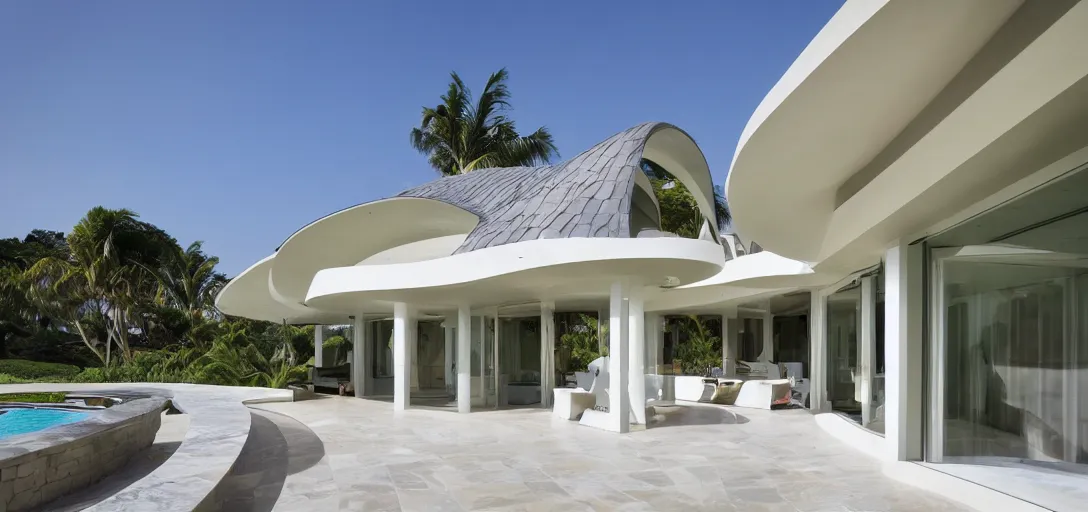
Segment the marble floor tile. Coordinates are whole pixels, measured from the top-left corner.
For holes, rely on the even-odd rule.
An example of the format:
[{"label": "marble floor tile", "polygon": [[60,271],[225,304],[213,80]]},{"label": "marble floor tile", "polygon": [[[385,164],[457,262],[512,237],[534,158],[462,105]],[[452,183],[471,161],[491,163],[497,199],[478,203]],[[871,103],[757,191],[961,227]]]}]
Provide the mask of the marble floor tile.
[{"label": "marble floor tile", "polygon": [[[260,404],[257,408],[288,417],[313,431],[310,438],[293,431],[284,435],[290,452],[293,438],[321,456],[287,471],[275,510],[403,510],[502,511],[661,510],[739,512],[851,512],[863,510],[918,512],[967,510],[933,495],[882,476],[881,465],[826,435],[806,412],[729,409],[729,423],[688,425],[676,420],[667,427],[647,429],[620,436],[554,420],[547,411],[532,409],[490,411],[463,415],[440,409],[418,408],[394,415],[389,403],[342,397],[303,402]],[[304,499],[308,490],[319,500],[335,492],[333,508],[315,508]]]}]

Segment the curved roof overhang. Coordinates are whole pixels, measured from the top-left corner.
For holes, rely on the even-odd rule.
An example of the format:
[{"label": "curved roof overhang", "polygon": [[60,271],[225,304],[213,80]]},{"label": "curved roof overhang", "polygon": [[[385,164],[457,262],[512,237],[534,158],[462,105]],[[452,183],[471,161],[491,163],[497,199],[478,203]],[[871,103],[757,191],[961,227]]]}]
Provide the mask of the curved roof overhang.
[{"label": "curved roof overhang", "polygon": [[717,273],[725,260],[720,245],[703,240],[676,238],[569,238],[536,240],[501,245],[420,262],[384,265],[370,265],[330,268],[317,272],[307,296],[306,305],[323,310],[349,312],[358,309],[360,304],[401,301],[416,304],[422,307],[454,307],[462,303],[502,304],[523,301],[569,299],[583,297],[607,297],[612,281],[624,280],[647,287],[662,286],[671,281],[683,284],[699,281]]},{"label": "curved roof overhang", "polygon": [[324,269],[354,265],[382,252],[411,243],[469,233],[477,224],[478,216],[459,207],[435,200],[413,197],[395,197],[363,204],[340,211],[313,222],[296,232],[281,245],[271,263],[268,288],[274,298],[282,303],[302,305],[314,275]]},{"label": "curved roof overhang", "polygon": [[840,280],[845,274],[838,272],[818,272],[806,263],[782,257],[776,254],[764,251],[754,254],[746,255],[727,261],[720,272],[704,280],[664,291],[647,304],[647,311],[676,311],[686,308],[722,307],[767,298],[797,289],[827,286]]},{"label": "curved roof overhang", "polygon": [[796,288],[749,288],[737,286],[712,286],[714,287],[691,288],[668,290],[655,296],[646,302],[645,311],[661,314],[689,315],[694,314],[723,314],[726,310],[746,304],[766,300],[793,292]]},{"label": "curved roof overhang", "polygon": [[[961,0],[953,2],[915,2],[909,1],[847,2],[818,34],[760,104],[742,133],[725,186],[737,230],[767,249],[790,258],[819,262],[837,249],[825,247],[827,236],[861,238],[873,216],[863,217],[859,225],[833,232],[831,228],[841,197],[840,187],[879,155],[957,75],[1023,2],[1019,0]],[[986,107],[1000,111],[1009,106],[991,100]],[[1018,96],[1012,90],[1000,102]],[[978,127],[960,126],[970,132]]]},{"label": "curved roof overhang", "polygon": [[704,155],[690,135],[675,126],[662,124],[652,132],[646,142],[641,156],[658,164],[664,168],[685,186],[693,195],[701,213],[708,220],[713,240],[718,240],[720,235],[716,220],[713,178]]},{"label": "curved roof overhang", "polygon": [[721,271],[711,278],[678,288],[680,290],[724,285],[759,289],[768,288],[793,288],[821,286],[834,283],[846,274],[840,273],[818,272],[805,262],[789,259],[767,251],[742,256],[726,262]]},{"label": "curved roof overhang", "polygon": [[279,323],[283,321],[293,324],[324,323],[342,323],[347,319],[344,315],[330,314],[300,305],[286,304],[276,300],[269,292],[269,274],[275,255],[271,255],[253,265],[228,282],[216,297],[215,304],[220,311],[228,315]]}]

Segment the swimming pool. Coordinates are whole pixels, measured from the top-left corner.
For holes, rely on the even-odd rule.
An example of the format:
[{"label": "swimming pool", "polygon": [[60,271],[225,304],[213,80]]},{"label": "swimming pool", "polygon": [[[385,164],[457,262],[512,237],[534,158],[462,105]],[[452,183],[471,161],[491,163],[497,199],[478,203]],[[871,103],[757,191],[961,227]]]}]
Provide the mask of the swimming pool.
[{"label": "swimming pool", "polygon": [[33,432],[56,426],[77,422],[89,415],[85,413],[59,409],[39,408],[2,408],[0,412],[0,439],[16,435]]}]

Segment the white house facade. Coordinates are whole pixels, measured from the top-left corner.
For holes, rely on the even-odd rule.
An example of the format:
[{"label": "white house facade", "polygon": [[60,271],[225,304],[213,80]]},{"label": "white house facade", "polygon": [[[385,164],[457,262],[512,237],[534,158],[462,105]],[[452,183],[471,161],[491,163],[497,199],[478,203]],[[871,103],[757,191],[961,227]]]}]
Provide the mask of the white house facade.
[{"label": "white house facade", "polygon": [[[793,406],[807,407],[826,430],[886,462],[886,472],[984,510],[1080,510],[1088,493],[1088,171],[1088,2],[1004,0],[849,0],[810,43],[754,112],[742,134],[725,185],[734,224],[727,233],[705,220],[696,239],[662,232],[659,201],[640,163],[650,159],[691,191],[705,219],[715,219],[712,176],[698,145],[677,126],[651,122],[620,132],[568,161],[553,166],[486,169],[437,180],[387,198],[341,210],[302,227],[271,254],[232,280],[216,301],[225,314],[293,324],[348,325],[352,348],[343,378],[359,397],[392,399],[395,411],[418,405],[445,406],[465,414],[484,407],[541,406],[591,427],[621,432],[654,426],[654,404],[706,399],[701,393],[736,384],[746,405],[783,405],[777,386],[784,382]],[[675,320],[688,314],[711,320],[721,338],[721,367],[703,372],[681,370],[683,335]],[[607,367],[571,370],[557,341],[586,328],[575,315],[591,315],[607,326]],[[335,366],[326,350],[316,350],[316,369]]]},{"label": "white house facade", "polygon": [[796,60],[755,111],[740,139],[726,186],[737,230],[778,255],[808,262],[815,274],[849,274],[845,280],[813,291],[811,320],[812,409],[832,412],[855,399],[863,404],[861,423],[882,435],[855,439],[874,454],[892,462],[889,471],[917,484],[947,489],[950,495],[986,510],[1080,510],[1088,497],[1088,396],[1088,171],[1088,58],[1088,1],[963,0],[943,1],[848,1]]}]

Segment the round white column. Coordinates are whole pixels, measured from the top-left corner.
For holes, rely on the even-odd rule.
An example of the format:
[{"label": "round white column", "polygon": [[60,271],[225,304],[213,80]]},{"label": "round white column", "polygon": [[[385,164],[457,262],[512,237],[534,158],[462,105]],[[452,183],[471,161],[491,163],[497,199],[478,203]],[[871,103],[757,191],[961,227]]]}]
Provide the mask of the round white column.
[{"label": "round white column", "polygon": [[457,364],[456,368],[457,374],[457,401],[459,413],[471,413],[472,396],[471,391],[471,312],[469,306],[461,305],[458,310],[456,335],[457,339]]},{"label": "round white column", "polygon": [[640,288],[636,286],[629,293],[628,309],[629,317],[628,335],[629,345],[628,363],[629,375],[629,392],[633,423],[646,425],[645,348],[645,321],[644,302]]},{"label": "round white column", "polygon": [[630,426],[629,372],[629,323],[628,312],[629,300],[628,283],[620,281],[612,284],[610,293],[609,366],[609,430],[621,433],[629,432]]},{"label": "round white column", "polygon": [[351,367],[354,390],[354,395],[359,398],[365,396],[365,390],[367,385],[366,344],[366,325],[364,313],[358,313],[353,319],[353,355]]},{"label": "round white column", "polygon": [[403,411],[410,405],[411,379],[412,370],[410,344],[414,337],[410,332],[413,322],[410,321],[410,316],[408,305],[402,302],[394,303],[393,347],[394,369],[394,411]]}]

